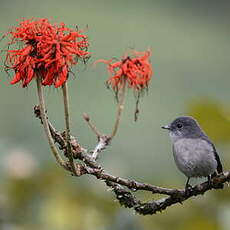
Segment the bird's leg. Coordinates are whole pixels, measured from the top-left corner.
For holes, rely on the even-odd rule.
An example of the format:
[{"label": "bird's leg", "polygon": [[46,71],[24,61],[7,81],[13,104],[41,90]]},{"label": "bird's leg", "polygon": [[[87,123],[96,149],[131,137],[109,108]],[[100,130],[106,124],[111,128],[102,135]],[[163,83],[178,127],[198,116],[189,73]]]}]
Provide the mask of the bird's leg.
[{"label": "bird's leg", "polygon": [[185,189],[188,189],[190,187],[191,189],[191,185],[189,183],[190,178],[188,176],[188,180],[187,178]]},{"label": "bird's leg", "polygon": [[186,195],[190,195],[189,194],[192,189],[192,187],[189,183],[190,178],[188,176],[187,182],[186,180],[185,191]]},{"label": "bird's leg", "polygon": [[212,179],[211,175],[208,175],[207,179],[208,177],[208,181],[207,181],[209,186],[212,187],[213,183],[212,184],[211,177]]}]

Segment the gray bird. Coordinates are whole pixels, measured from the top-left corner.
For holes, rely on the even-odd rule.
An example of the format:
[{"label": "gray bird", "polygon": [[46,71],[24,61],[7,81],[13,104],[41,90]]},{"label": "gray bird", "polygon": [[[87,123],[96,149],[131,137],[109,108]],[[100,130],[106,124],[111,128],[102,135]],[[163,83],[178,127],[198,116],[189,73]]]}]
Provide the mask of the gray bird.
[{"label": "gray bird", "polygon": [[211,177],[218,175],[216,172],[220,173],[223,172],[222,165],[219,156],[213,143],[209,139],[199,125],[196,120],[191,117],[187,116],[183,116],[177,118],[169,125],[164,126],[161,128],[169,130],[169,134],[173,145],[173,154],[175,162],[179,170],[188,178],[186,183],[185,190],[191,188],[189,181],[191,177],[208,177],[208,183],[211,184]]}]

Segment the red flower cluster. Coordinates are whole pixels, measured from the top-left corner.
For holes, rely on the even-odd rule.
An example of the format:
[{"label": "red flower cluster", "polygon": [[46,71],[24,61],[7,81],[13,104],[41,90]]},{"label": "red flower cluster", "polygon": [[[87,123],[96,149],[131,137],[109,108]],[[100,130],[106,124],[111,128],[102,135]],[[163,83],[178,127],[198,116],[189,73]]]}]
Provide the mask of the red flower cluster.
[{"label": "red flower cluster", "polygon": [[96,62],[103,62],[107,64],[108,66],[108,72],[113,75],[107,80],[107,84],[111,86],[115,91],[117,91],[121,88],[127,83],[129,87],[134,89],[135,90],[140,91],[148,87],[149,82],[152,76],[152,69],[151,65],[149,61],[150,53],[151,55],[150,51],[142,52],[133,51],[133,57],[127,56],[128,55],[123,56],[121,61],[119,61],[112,63],[113,59],[109,60],[99,60]]},{"label": "red flower cluster", "polygon": [[87,36],[82,34],[81,31],[76,31],[66,27],[64,23],[60,23],[60,25],[52,24],[47,19],[44,18],[36,20],[30,19],[22,21],[18,27],[7,34],[11,34],[11,40],[10,45],[20,42],[24,43],[21,49],[8,50],[6,58],[6,64],[9,69],[14,69],[15,75],[11,82],[12,85],[22,80],[22,86],[25,87],[29,84],[34,77],[41,76],[43,85],[55,85],[55,87],[59,87],[64,84],[68,77],[71,65],[77,64],[79,58],[83,59],[87,58],[89,52],[87,52],[88,46],[88,40]]}]

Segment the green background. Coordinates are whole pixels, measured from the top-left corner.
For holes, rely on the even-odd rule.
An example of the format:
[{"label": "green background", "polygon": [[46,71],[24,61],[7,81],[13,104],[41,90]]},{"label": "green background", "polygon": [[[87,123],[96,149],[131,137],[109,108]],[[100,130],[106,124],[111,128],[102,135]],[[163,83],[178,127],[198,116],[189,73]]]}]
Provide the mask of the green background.
[{"label": "green background", "polygon": [[[177,169],[174,163],[168,134],[159,128],[181,115],[193,115],[215,143],[219,151],[225,170],[230,168],[229,154],[230,132],[230,93],[229,89],[230,81],[229,75],[230,31],[229,1],[201,1],[113,0],[39,0],[0,0],[0,28],[2,35],[18,23],[21,18],[44,17],[56,22],[64,22],[71,27],[88,28],[85,34],[89,35],[91,58],[87,65],[79,65],[72,70],[76,75],[69,80],[70,91],[71,119],[72,134],[78,137],[79,142],[88,149],[93,149],[97,140],[82,118],[82,113],[87,112],[102,133],[109,134],[114,124],[116,108],[116,103],[112,91],[107,89],[104,84],[108,76],[105,64],[92,65],[95,60],[102,59],[119,58],[128,50],[133,49],[143,51],[149,48],[152,50],[151,62],[154,70],[154,75],[151,81],[148,94],[141,98],[139,120],[135,123],[133,117],[135,102],[131,89],[125,100],[125,108],[118,134],[106,151],[102,153],[99,160],[106,170],[114,175],[131,178],[161,186],[183,188],[186,179]],[[23,90],[19,85],[9,85],[9,78],[3,69],[4,52],[2,52],[2,61],[0,89],[0,170],[1,174],[0,199],[0,229],[88,230],[95,229],[102,230],[195,229],[230,229],[230,199],[228,186],[222,191],[212,191],[201,197],[193,198],[181,205],[171,207],[161,214],[145,217],[136,215],[130,210],[121,207],[114,200],[114,195],[106,190],[104,184],[88,176],[78,178],[72,177],[57,166],[51,154],[40,123],[33,115],[33,106],[38,103],[35,81]],[[62,97],[60,90],[46,87],[46,97],[50,119],[59,130],[63,130],[64,124]],[[147,193],[139,194],[145,201],[158,197]],[[7,39],[3,39],[0,44],[3,51],[6,49]],[[200,180],[193,180],[194,185]]]}]

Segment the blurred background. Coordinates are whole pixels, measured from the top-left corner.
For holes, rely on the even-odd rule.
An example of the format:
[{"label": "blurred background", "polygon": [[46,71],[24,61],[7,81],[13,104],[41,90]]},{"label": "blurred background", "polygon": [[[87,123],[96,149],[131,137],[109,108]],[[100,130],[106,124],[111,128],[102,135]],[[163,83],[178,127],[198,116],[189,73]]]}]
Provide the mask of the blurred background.
[{"label": "blurred background", "polygon": [[[17,20],[23,17],[47,17],[56,22],[64,22],[71,27],[89,28],[86,32],[90,39],[90,49],[92,56],[87,65],[79,65],[72,70],[76,76],[70,79],[71,118],[72,134],[76,136],[82,145],[89,149],[95,148],[96,139],[82,118],[82,113],[87,111],[100,130],[106,134],[110,133],[115,119],[116,103],[112,91],[107,89],[104,83],[108,76],[105,65],[99,64],[95,67],[91,64],[98,59],[120,58],[129,48],[141,51],[152,48],[151,60],[154,71],[148,94],[141,98],[139,120],[135,124],[134,119],[135,100],[131,90],[127,95],[119,133],[107,150],[101,154],[100,162],[108,172],[118,176],[127,177],[161,186],[176,188],[183,188],[186,179],[177,169],[174,162],[168,133],[161,130],[161,126],[167,124],[179,115],[192,115],[199,121],[205,131],[215,143],[220,154],[225,170],[230,169],[230,79],[229,75],[230,31],[230,1],[203,0],[199,1],[121,0],[1,0],[0,17],[0,28],[2,35],[11,27],[17,25]],[[144,230],[191,229],[226,230],[230,229],[230,195],[228,186],[222,191],[213,191],[189,200],[182,205],[176,205],[159,214],[151,216],[140,216],[114,202],[114,196],[102,183],[89,176],[78,178],[72,177],[66,172],[58,167],[51,154],[40,123],[33,115],[33,106],[38,103],[35,83],[24,89],[17,85],[10,85],[8,76],[1,67],[0,101],[0,229],[7,230],[41,229],[46,230]],[[50,119],[59,131],[64,129],[63,109],[61,91],[46,87],[46,95]],[[140,194],[141,199],[148,201],[158,197],[148,193]],[[2,40],[0,45],[3,50],[8,40]],[[194,184],[201,181],[192,180]]]}]

